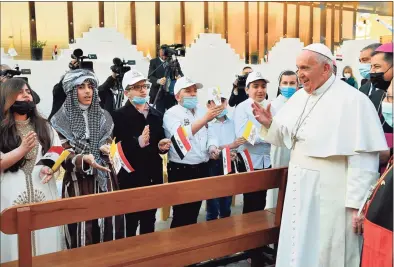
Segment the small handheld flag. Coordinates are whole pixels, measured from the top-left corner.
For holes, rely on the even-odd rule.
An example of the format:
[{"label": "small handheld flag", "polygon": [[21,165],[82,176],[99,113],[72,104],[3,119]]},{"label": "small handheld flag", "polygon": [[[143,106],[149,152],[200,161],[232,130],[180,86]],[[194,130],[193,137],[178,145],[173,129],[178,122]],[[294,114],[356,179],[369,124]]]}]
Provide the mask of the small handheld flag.
[{"label": "small handheld flag", "polygon": [[231,160],[230,149],[227,145],[222,151],[223,169],[223,174],[226,175],[232,171],[231,166]]},{"label": "small handheld flag", "polygon": [[182,160],[191,149],[191,145],[189,140],[187,137],[185,129],[181,126],[177,129],[176,133],[171,137],[171,139],[172,143],[175,149],[175,150]]},{"label": "small handheld flag", "polygon": [[115,146],[115,140],[113,140],[113,141],[110,148],[110,156],[113,162],[114,170],[115,168],[115,172],[117,175],[120,171],[122,167],[124,169],[129,173],[133,172],[135,171],[125,156],[121,144],[121,142],[118,142]]},{"label": "small handheld flag", "polygon": [[53,171],[57,171],[63,161],[67,158],[70,153],[68,150],[63,150],[65,149],[61,146],[52,146],[42,158],[38,161],[36,165],[43,165],[47,166],[53,170]]},{"label": "small handheld flag", "polygon": [[209,88],[208,91],[209,100],[213,100],[216,105],[221,105],[221,96],[219,87],[212,87],[214,88]]},{"label": "small handheld flag", "polygon": [[247,149],[246,149],[240,153],[243,159],[246,169],[247,172],[250,172],[254,170],[252,161],[249,153]]},{"label": "small handheld flag", "polygon": [[242,135],[250,144],[254,145],[255,142],[257,138],[257,129],[255,125],[250,121],[248,121],[245,128],[243,135]]}]

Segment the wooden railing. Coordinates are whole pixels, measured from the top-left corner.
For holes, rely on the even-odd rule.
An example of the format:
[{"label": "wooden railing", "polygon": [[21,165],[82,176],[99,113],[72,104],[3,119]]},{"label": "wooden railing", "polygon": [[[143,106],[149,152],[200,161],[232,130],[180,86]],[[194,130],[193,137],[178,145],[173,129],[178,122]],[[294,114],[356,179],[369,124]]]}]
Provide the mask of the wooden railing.
[{"label": "wooden railing", "polygon": [[[6,234],[18,234],[19,263],[16,261],[7,263],[1,266],[18,266],[22,267],[39,266],[79,266],[83,260],[83,266],[182,266],[203,260],[207,257],[220,256],[225,253],[231,253],[277,242],[278,238],[284,199],[287,176],[287,168],[280,168],[246,173],[204,178],[195,180],[124,190],[108,193],[98,194],[12,207],[5,210],[1,213],[1,231]],[[227,218],[153,233],[145,235],[112,241],[35,257],[32,257],[31,238],[31,232],[36,230],[89,220],[185,203],[270,189],[279,187],[279,193],[277,206],[274,212],[264,211],[234,216]],[[108,253],[116,246],[116,251],[121,251],[104,265],[88,265],[87,257],[108,257]],[[177,239],[184,238],[188,240],[187,235],[195,235],[202,236],[201,240],[183,244]],[[156,246],[152,247],[153,242],[163,242],[168,246],[173,246],[173,250]],[[133,241],[138,242],[140,254],[133,254]],[[170,256],[174,260],[166,263],[163,259]],[[216,233],[206,232],[210,227],[215,228]],[[213,247],[206,253],[201,253],[209,246]],[[229,248],[227,243],[234,243],[234,248]],[[142,246],[146,246],[149,251],[143,250]],[[262,236],[269,237],[265,241]],[[236,243],[238,239],[245,241]],[[190,252],[188,257],[183,254]],[[90,249],[93,253],[87,253]]]}]

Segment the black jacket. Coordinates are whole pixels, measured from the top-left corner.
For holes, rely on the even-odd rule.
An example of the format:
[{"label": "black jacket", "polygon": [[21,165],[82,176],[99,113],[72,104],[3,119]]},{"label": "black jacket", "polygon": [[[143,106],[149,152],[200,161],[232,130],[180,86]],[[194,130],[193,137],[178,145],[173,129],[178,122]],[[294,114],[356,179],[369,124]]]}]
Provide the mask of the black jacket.
[{"label": "black jacket", "polygon": [[[369,80],[363,84],[360,88],[359,90],[366,95],[369,96],[369,92],[371,87],[371,81]],[[373,85],[372,88],[371,95],[375,90],[376,92],[376,88]]]},{"label": "black jacket", "polygon": [[112,76],[109,76],[105,82],[101,85],[98,88],[98,92],[100,99],[100,107],[104,109],[111,113],[111,112],[115,110],[114,95],[112,91],[111,92],[111,88],[114,88],[116,81]]},{"label": "black jacket", "polygon": [[150,103],[153,103],[161,85],[156,82],[165,76],[165,69],[162,64],[162,61],[158,57],[151,60],[150,61],[149,69],[148,74],[148,78],[151,84],[150,93],[149,92],[150,98]]},{"label": "black jacket", "polygon": [[245,100],[248,99],[248,95],[247,95],[245,90],[243,89],[239,90],[238,88],[238,95],[236,95],[234,94],[234,90],[236,87],[233,83],[233,88],[231,94],[231,95],[228,102],[231,108],[232,107],[236,106]]},{"label": "black jacket", "polygon": [[[161,153],[157,145],[161,139],[165,138],[161,113],[150,106],[148,114],[146,119],[128,100],[125,105],[112,113],[114,124],[114,129],[113,134],[117,142],[121,141],[123,151],[130,164],[134,168],[134,172],[128,173],[122,168],[118,175],[119,184],[121,189],[131,188],[159,184],[163,183],[163,169]],[[150,131],[150,144],[142,149],[139,145],[138,138],[142,133],[145,125],[149,125]]]},{"label": "black jacket", "polygon": [[53,91],[53,100],[52,109],[48,119],[49,122],[54,114],[55,115],[57,112],[62,106],[67,96],[65,92],[64,91],[62,84],[63,78],[62,78],[59,83],[54,86]]}]

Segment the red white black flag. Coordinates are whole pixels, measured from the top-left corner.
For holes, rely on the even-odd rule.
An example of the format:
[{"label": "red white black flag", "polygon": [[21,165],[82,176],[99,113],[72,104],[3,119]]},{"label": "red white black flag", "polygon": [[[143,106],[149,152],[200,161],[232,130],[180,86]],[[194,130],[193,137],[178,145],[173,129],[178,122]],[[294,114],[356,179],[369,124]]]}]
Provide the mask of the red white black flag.
[{"label": "red white black flag", "polygon": [[191,145],[189,139],[188,139],[185,131],[181,125],[177,130],[177,131],[171,138],[172,143],[177,153],[182,160],[191,149]]}]

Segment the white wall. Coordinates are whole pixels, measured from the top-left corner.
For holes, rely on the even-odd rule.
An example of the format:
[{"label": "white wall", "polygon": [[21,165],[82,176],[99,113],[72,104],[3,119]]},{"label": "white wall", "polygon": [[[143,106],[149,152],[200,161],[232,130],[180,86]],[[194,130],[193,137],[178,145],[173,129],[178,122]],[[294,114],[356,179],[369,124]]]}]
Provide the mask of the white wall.
[{"label": "white wall", "polygon": [[[136,69],[146,75],[148,75],[149,59],[143,57],[142,52],[137,51],[136,46],[131,46],[124,37],[113,28],[93,28],[81,38],[77,39],[75,44],[70,44],[70,49],[64,50],[57,61],[39,61],[15,60],[2,58],[2,64],[8,64],[13,68],[17,63],[21,69],[31,69],[32,74],[27,76],[32,87],[41,97],[39,109],[45,117],[49,115],[52,107],[52,90],[54,85],[59,82],[60,78],[68,69],[71,54],[75,48],[81,48],[85,54],[97,54],[98,59],[93,61],[95,71],[101,85],[111,73],[110,69],[113,57],[119,57],[126,60],[136,60]],[[187,49],[185,58],[178,58],[184,74],[197,82],[201,82],[205,86],[199,93],[199,102],[205,106],[207,99],[207,88],[214,86],[219,86],[225,95],[230,96],[232,85],[236,75],[240,73],[245,64],[219,34],[200,34],[198,39]],[[270,50],[268,63],[262,63],[258,65],[250,65],[255,71],[259,71],[271,82],[268,86],[269,100],[275,99],[277,93],[279,73],[288,69],[296,71],[295,60],[303,46],[299,39],[293,38],[283,38]],[[369,44],[375,42],[370,40],[362,40],[358,41],[345,41],[343,48],[343,62],[338,62],[338,70],[340,74],[343,66],[348,64],[353,67],[359,81],[358,64],[359,50]]]}]

